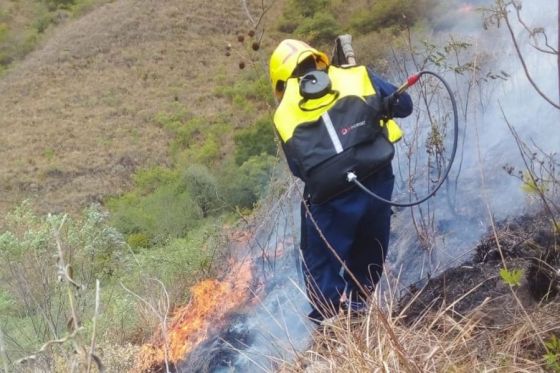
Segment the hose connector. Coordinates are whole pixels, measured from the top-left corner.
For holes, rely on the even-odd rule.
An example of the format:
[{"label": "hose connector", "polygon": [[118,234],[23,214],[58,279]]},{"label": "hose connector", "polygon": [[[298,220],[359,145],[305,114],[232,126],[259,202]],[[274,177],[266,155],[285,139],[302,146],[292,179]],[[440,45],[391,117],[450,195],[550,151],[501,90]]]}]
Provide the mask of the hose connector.
[{"label": "hose connector", "polygon": [[351,183],[358,179],[357,175],[354,172],[350,171],[348,172],[347,173],[347,181]]}]

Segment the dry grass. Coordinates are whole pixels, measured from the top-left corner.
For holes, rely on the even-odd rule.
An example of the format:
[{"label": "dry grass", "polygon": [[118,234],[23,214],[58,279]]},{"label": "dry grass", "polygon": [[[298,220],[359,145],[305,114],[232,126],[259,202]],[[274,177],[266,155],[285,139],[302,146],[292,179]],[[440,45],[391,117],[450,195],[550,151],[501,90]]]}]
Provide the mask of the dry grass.
[{"label": "dry grass", "polygon": [[224,57],[225,45],[234,39],[235,31],[246,23],[242,7],[236,2],[205,2],[193,0],[118,0],[102,6],[77,20],[69,20],[61,26],[35,51],[0,79],[0,126],[2,133],[0,140],[0,212],[5,211],[23,198],[32,198],[41,211],[74,211],[109,194],[118,194],[128,187],[131,173],[138,167],[168,162],[168,134],[154,124],[155,113],[168,111],[172,105],[181,104],[194,115],[208,116],[220,114],[231,105],[227,100],[215,97],[213,91],[216,86],[236,76],[238,61]]},{"label": "dry grass", "polygon": [[[282,366],[280,372],[397,372],[401,371],[442,372],[496,371],[501,372],[535,372],[547,370],[543,357],[546,351],[539,341],[539,337],[544,339],[560,332],[560,303],[550,303],[527,310],[530,320],[518,309],[497,310],[491,307],[488,299],[470,310],[467,314],[461,315],[454,311],[455,303],[428,310],[413,320],[408,320],[406,316],[408,306],[404,307],[398,312],[389,305],[383,315],[393,315],[388,318],[391,331],[395,334],[408,360],[404,362],[399,356],[388,332],[380,321],[379,305],[380,301],[377,294],[374,304],[364,316],[352,318],[348,315],[341,315],[333,321],[319,329],[314,338],[314,345],[308,350],[300,354],[294,363]],[[538,330],[533,329],[531,324],[538,325]]]}]

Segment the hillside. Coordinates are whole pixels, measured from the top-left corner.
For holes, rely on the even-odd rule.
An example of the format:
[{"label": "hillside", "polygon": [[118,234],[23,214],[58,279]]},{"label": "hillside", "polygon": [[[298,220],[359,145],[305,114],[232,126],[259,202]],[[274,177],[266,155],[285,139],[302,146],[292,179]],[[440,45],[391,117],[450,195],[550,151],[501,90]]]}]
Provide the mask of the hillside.
[{"label": "hillside", "polygon": [[[511,50],[496,52],[494,45],[510,44],[490,33],[473,36],[472,29],[481,29],[474,6],[494,0],[414,1],[275,0],[241,2],[182,0],[67,0],[91,5],[87,13],[65,16],[48,28],[33,51],[0,72],[0,271],[0,370],[45,371],[89,371],[96,358],[110,371],[179,371],[251,371],[257,366],[264,371],[416,371],[463,371],[475,366],[483,369],[545,369],[548,357],[560,361],[558,310],[558,169],[557,136],[533,137],[522,125],[530,122],[527,111],[518,112],[521,100],[541,113],[540,127],[555,123],[558,115],[533,96]],[[327,52],[336,34],[351,30],[360,62],[371,64],[394,82],[403,81],[411,71],[435,70],[449,79],[461,109],[460,150],[449,183],[435,197],[416,209],[393,209],[391,246],[384,278],[366,313],[354,318],[344,315],[318,329],[306,319],[308,301],[303,289],[299,245],[299,183],[285,174],[270,122],[272,102],[265,61],[277,40],[287,37],[303,38]],[[396,199],[411,193],[407,183],[425,171],[409,165],[432,160],[430,135],[447,132],[448,98],[427,82],[414,87],[415,116],[399,122],[407,134],[397,147],[415,156],[395,159],[399,188]],[[539,149],[523,148],[504,123],[506,115]],[[555,287],[549,304],[529,297],[531,287],[547,288]],[[537,257],[554,269],[535,281]],[[253,36],[249,18],[257,19],[262,6],[270,6]],[[427,125],[431,111],[441,115],[442,130]],[[543,215],[548,202],[555,211]],[[518,153],[530,160],[522,165]],[[540,65],[542,76],[551,73]],[[506,333],[490,333],[507,327]]]},{"label": "hillside", "polygon": [[212,94],[218,80],[237,70],[236,64],[224,57],[224,47],[236,29],[243,25],[245,17],[239,4],[230,2],[120,0],[102,6],[79,19],[71,20],[57,28],[40,47],[0,79],[0,125],[3,135],[0,140],[0,209],[2,213],[24,198],[30,198],[41,211],[77,211],[93,201],[100,201],[105,195],[122,193],[129,186],[131,173],[139,167],[169,162],[168,149],[169,135],[155,124],[154,116],[178,103],[183,105],[194,115],[212,115],[230,104]]}]

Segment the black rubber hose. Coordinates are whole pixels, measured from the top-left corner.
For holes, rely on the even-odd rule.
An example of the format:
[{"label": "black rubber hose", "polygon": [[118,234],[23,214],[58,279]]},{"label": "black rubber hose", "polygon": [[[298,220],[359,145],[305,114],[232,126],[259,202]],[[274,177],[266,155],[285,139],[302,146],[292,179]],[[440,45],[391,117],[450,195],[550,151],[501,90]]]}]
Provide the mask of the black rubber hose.
[{"label": "black rubber hose", "polygon": [[458,122],[458,115],[456,101],[452,91],[447,82],[439,75],[430,71],[422,71],[418,73],[419,78],[423,75],[432,75],[442,82],[448,92],[452,105],[454,120],[454,130],[453,143],[450,160],[445,171],[443,176],[436,185],[433,191],[431,191],[428,195],[413,202],[407,203],[401,203],[385,199],[367,188],[358,180],[356,175],[350,172],[347,174],[348,181],[355,183],[358,187],[371,196],[381,201],[396,207],[410,207],[418,205],[424,202],[433,196],[434,196],[448,176],[455,158],[458,140],[458,131],[459,127]]}]

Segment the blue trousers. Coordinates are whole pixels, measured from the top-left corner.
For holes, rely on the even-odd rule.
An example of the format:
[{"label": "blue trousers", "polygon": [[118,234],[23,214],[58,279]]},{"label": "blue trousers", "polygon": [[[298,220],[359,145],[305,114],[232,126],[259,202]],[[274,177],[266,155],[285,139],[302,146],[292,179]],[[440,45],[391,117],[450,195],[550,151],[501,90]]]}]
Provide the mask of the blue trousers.
[{"label": "blue trousers", "polygon": [[[367,293],[371,292],[381,277],[389,241],[391,209],[390,205],[377,200],[356,187],[322,204],[313,204],[303,201],[301,209],[301,247],[303,259],[302,265],[308,294],[313,310],[309,315],[310,319],[318,322],[337,313],[341,303],[341,298],[344,293],[349,301],[358,301],[368,295],[361,292],[360,288],[365,289]],[[361,182],[368,188],[386,199],[390,199],[393,191],[394,181],[391,165]],[[309,215],[310,212],[324,237],[359,283],[355,282],[326,244]]]}]

